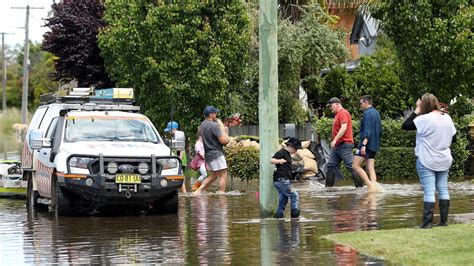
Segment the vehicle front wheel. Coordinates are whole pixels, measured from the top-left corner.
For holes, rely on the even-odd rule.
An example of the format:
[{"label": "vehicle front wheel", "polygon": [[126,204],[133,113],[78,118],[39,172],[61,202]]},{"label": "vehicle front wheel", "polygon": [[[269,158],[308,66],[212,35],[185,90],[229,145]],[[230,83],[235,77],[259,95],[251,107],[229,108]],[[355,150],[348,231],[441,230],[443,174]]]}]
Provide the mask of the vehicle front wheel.
[{"label": "vehicle front wheel", "polygon": [[176,190],[169,194],[164,197],[159,199],[154,202],[154,210],[158,213],[177,213],[178,211],[178,202],[179,204],[178,197],[178,191]]},{"label": "vehicle front wheel", "polygon": [[72,203],[69,198],[65,195],[62,189],[59,185],[57,179],[58,178],[54,175],[53,174],[52,187],[52,196],[51,200],[53,212],[54,212],[56,216],[69,216],[73,214]]},{"label": "vehicle front wheel", "polygon": [[23,178],[25,179],[26,177],[27,181],[27,199],[26,204],[27,208],[34,209],[38,208],[38,201],[39,195],[38,191],[34,191],[33,188],[33,179],[32,174],[33,173],[24,171],[23,174]]}]

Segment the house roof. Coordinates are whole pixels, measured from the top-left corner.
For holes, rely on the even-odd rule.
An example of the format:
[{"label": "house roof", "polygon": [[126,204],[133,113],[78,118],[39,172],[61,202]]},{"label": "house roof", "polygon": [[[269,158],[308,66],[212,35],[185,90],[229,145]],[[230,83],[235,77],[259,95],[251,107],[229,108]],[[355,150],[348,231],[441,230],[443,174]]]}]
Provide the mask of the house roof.
[{"label": "house roof", "polygon": [[368,34],[363,34],[367,37],[373,37],[377,36],[379,29],[379,21],[368,14],[362,15],[363,14],[358,14],[354,23],[352,29],[350,37],[350,44],[358,43],[359,40],[361,36],[361,33],[364,29],[364,25],[369,36],[366,35]]},{"label": "house roof", "polygon": [[[360,63],[360,59],[356,59],[358,60],[354,60],[348,61],[339,65],[340,66],[345,67],[346,69],[349,73],[354,71],[359,67]],[[326,75],[330,70],[331,72],[331,68],[325,68],[321,70],[320,75],[322,77]]]}]

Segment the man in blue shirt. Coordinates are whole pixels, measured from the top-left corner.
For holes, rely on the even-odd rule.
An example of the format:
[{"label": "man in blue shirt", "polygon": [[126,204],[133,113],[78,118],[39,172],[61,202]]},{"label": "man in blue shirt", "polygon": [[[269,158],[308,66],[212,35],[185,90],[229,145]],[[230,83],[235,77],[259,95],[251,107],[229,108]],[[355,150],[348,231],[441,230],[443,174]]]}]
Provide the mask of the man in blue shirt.
[{"label": "man in blue shirt", "polygon": [[[363,117],[360,124],[360,137],[358,147],[353,163],[353,168],[358,175],[362,178],[367,185],[370,191],[375,189],[376,180],[375,163],[375,155],[379,150],[382,131],[381,120],[379,112],[372,106],[372,99],[370,95],[365,95],[360,98],[361,111],[363,109]],[[360,165],[366,160],[366,164],[368,175]]]}]

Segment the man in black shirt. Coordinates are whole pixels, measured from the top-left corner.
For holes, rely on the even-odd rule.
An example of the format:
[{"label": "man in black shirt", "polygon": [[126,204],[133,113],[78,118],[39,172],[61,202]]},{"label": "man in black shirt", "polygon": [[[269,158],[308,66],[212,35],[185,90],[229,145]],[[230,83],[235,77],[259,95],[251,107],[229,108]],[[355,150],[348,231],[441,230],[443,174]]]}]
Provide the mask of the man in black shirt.
[{"label": "man in black shirt", "polygon": [[273,178],[274,184],[279,194],[279,201],[278,208],[276,214],[276,218],[282,218],[285,216],[283,214],[287,203],[289,198],[291,198],[291,218],[298,218],[300,213],[298,205],[298,201],[299,197],[297,192],[292,188],[290,180],[292,175],[292,171],[291,167],[292,161],[291,154],[295,154],[297,150],[302,148],[301,145],[301,141],[297,138],[290,138],[287,142],[287,146],[275,153],[275,154],[270,161],[271,163],[276,165],[277,169],[274,173]]}]

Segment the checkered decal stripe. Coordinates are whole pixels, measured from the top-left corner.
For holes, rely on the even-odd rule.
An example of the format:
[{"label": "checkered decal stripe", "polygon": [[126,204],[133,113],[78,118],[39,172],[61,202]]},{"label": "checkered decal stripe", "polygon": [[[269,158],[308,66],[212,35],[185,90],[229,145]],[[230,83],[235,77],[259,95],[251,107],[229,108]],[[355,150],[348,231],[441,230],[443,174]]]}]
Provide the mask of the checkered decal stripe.
[{"label": "checkered decal stripe", "polygon": [[45,166],[40,162],[38,160],[38,163],[36,171],[36,179],[38,187],[38,191],[40,195],[44,197],[51,198],[51,184],[52,176],[54,169],[55,168]]},{"label": "checkered decal stripe", "polygon": [[31,169],[33,165],[33,155],[31,151],[30,151],[26,141],[25,140],[22,152],[21,165],[22,168],[27,168]]}]

